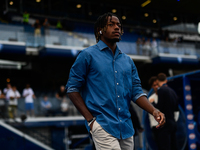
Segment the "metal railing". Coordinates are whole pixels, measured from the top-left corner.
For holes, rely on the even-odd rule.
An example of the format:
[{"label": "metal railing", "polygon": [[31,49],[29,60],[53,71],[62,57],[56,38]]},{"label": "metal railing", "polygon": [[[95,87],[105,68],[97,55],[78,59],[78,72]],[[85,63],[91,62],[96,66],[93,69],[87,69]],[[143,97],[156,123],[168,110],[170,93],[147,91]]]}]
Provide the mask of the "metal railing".
[{"label": "metal railing", "polygon": [[[1,41],[24,42],[27,47],[45,47],[45,45],[67,46],[76,47],[80,47],[84,48],[89,46],[95,44],[95,38],[90,34],[92,33],[79,33],[71,32],[56,30],[48,29],[50,30],[45,30],[44,35],[37,36],[32,32],[25,32],[22,27],[20,27],[10,26],[10,28],[0,25],[0,41]],[[172,42],[157,42],[157,47],[152,47],[151,45],[145,46],[147,45],[138,45],[134,42],[130,42],[122,41],[118,44],[121,46],[125,53],[133,55],[155,56],[159,53],[171,54],[186,55],[198,55],[199,54],[199,50],[195,48],[195,44],[178,43]],[[14,28],[15,30],[11,29]]]}]

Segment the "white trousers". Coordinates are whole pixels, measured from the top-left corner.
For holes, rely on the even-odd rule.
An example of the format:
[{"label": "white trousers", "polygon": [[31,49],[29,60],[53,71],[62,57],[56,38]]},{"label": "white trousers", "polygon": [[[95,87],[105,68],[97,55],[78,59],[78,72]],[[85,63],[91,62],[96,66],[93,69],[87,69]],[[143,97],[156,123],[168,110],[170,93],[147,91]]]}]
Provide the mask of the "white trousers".
[{"label": "white trousers", "polygon": [[98,150],[133,150],[134,145],[133,136],[129,138],[125,139],[118,139],[113,136],[105,131],[99,124],[97,121],[94,121],[92,129],[90,132],[92,135],[93,140],[96,148]]}]

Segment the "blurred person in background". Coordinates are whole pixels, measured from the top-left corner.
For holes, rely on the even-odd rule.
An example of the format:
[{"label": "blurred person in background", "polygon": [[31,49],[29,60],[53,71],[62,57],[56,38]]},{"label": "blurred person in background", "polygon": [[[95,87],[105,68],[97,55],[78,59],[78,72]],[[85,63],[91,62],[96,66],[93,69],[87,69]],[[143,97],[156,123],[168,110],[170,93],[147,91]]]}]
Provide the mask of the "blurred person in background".
[{"label": "blurred person in background", "polygon": [[36,98],[34,94],[34,92],[30,86],[30,84],[26,84],[26,86],[24,90],[23,89],[23,94],[22,94],[25,99],[25,105],[26,115],[32,117],[34,117],[34,102],[33,98]]},{"label": "blurred person in background", "polygon": [[145,55],[145,49],[144,51],[145,47],[145,43],[146,41],[145,37],[142,37],[141,42],[142,51],[142,55]]},{"label": "blurred person in background", "polygon": [[[153,90],[153,94],[150,94],[152,95],[148,98],[151,103],[153,103],[154,107],[158,102],[158,94],[157,92],[159,87],[158,83],[158,79],[157,76],[152,76],[149,80],[149,84]],[[157,141],[157,135],[158,129],[157,131],[156,127],[158,124],[155,120],[150,114],[149,116],[150,126],[152,130],[153,136],[155,141]],[[174,119],[177,123],[179,116],[179,112],[177,109],[174,113]]]},{"label": "blurred person in background", "polygon": [[5,85],[7,86],[3,89],[3,93],[5,96],[5,114],[6,116],[4,117],[8,118],[8,107],[9,103],[8,105],[9,99],[9,95],[8,94],[11,89],[12,91],[12,86],[10,82],[9,82]]},{"label": "blurred person in background", "polygon": [[68,81],[66,87],[68,95],[71,100],[79,111],[84,116],[87,130],[91,134],[97,150],[109,150],[113,149],[132,150],[134,146],[133,138],[134,132],[129,108],[131,100],[135,102],[139,106],[148,112],[152,114],[159,123],[158,128],[164,125],[165,121],[164,114],[154,108],[152,104],[147,100],[146,96],[141,87],[141,82],[138,75],[136,67],[132,59],[120,50],[115,43],[121,41],[121,35],[123,34],[122,23],[119,17],[111,13],[106,13],[98,18],[95,24],[94,31],[97,43],[96,45],[87,48],[81,51],[71,69]]},{"label": "blurred person in background", "polygon": [[[157,93],[158,85],[158,81],[157,76],[152,76],[149,80],[149,84],[150,86],[153,90],[153,95],[152,93],[148,99],[152,104],[154,102],[156,105],[158,102],[158,97]],[[153,116],[149,114],[149,117],[150,125],[153,135],[155,141],[157,140],[156,137],[157,130],[156,127],[158,123],[155,120]]]},{"label": "blurred person in background", "polygon": [[144,45],[146,41],[145,37],[142,37],[141,42],[142,40],[142,45]]},{"label": "blurred person in background", "polygon": [[42,100],[41,103],[41,107],[42,111],[45,116],[50,116],[48,115],[52,114],[52,110],[50,109],[52,109],[52,105],[50,101],[49,101],[47,96],[45,95]]},{"label": "blurred person in background", "polygon": [[131,116],[131,117],[134,129],[135,129],[135,133],[134,136],[137,136],[138,134],[138,132],[143,132],[144,130],[144,129],[141,124],[139,118],[139,117],[134,107],[135,106],[130,105],[129,112],[130,110]]},{"label": "blurred person in background", "polygon": [[67,94],[66,93],[65,86],[63,85],[61,85],[60,88],[56,93],[56,98],[62,101],[65,97],[66,99]]},{"label": "blurred person in background", "polygon": [[150,55],[151,48],[151,44],[150,39],[149,37],[145,42],[143,46],[143,55],[148,56]]},{"label": "blurred person in background", "polygon": [[1,90],[0,88],[0,118],[6,119],[7,115],[6,114],[7,110],[6,112],[6,103],[5,96]]},{"label": "blurred person in background", "polygon": [[28,14],[26,10],[23,14],[23,22],[22,20],[23,24],[28,24],[29,22],[29,12]]},{"label": "blurred person in background", "polygon": [[138,38],[136,42],[136,45],[137,55],[140,55],[140,53],[142,49],[142,43],[141,38]]},{"label": "blurred person in background", "polygon": [[153,76],[149,79],[149,83],[150,87],[153,89],[153,94],[150,94],[152,95],[148,98],[151,103],[153,102],[157,103],[158,101],[157,91],[158,87],[158,81],[157,76]]},{"label": "blurred person in background", "polygon": [[9,102],[8,108],[9,118],[15,119],[17,115],[17,112],[18,100],[21,96],[21,95],[17,89],[17,88],[14,84],[12,87],[12,90],[9,90],[8,93],[9,100],[8,104]]},{"label": "blurred person in background", "polygon": [[[159,88],[155,91],[155,94],[157,94],[157,104],[156,102],[155,95],[154,97],[154,101],[150,99],[150,101],[153,101],[153,104],[156,108],[164,113],[166,117],[166,123],[164,127],[158,130],[154,130],[154,133],[156,141],[158,148],[158,150],[177,150],[176,139],[176,132],[177,128],[176,119],[177,119],[175,114],[179,111],[178,108],[178,97],[173,89],[168,86],[167,83],[167,79],[166,74],[162,73],[159,73],[157,77],[157,83]],[[157,85],[153,85],[151,86],[157,87]]]},{"label": "blurred person in background", "polygon": [[3,89],[4,96],[5,95],[6,95],[8,91],[12,89],[11,83],[7,83],[6,87]]},{"label": "blurred person in background", "polygon": [[65,87],[64,85],[61,85],[59,90],[57,91],[56,96],[57,99],[61,101],[59,101],[60,103],[60,109],[59,112],[60,110],[63,116],[64,116],[68,114],[69,108],[69,102],[67,100],[67,96],[66,92]]},{"label": "blurred person in background", "polygon": [[[134,147],[135,150],[138,144],[139,145],[140,142],[139,143],[135,143],[136,136],[141,136],[139,134],[143,132],[144,130],[144,129],[141,124],[139,118],[138,114],[135,109],[133,105],[134,104],[131,104],[129,110],[131,114],[131,118],[134,130],[135,130],[134,139],[134,144],[135,142]],[[140,140],[140,138],[138,139]]]},{"label": "blurred person in background", "polygon": [[44,28],[45,30],[45,34],[48,35],[49,35],[49,30],[50,24],[47,17],[46,19],[45,17],[45,19],[43,23]]},{"label": "blurred person in background", "polygon": [[64,98],[61,103],[61,111],[63,116],[69,115],[68,114],[69,106],[68,102],[66,98]]},{"label": "blurred person in background", "polygon": [[41,25],[39,20],[37,18],[35,22],[32,26],[34,27],[34,36],[36,37],[40,37],[41,35]]},{"label": "blurred person in background", "polygon": [[157,50],[157,45],[158,47],[156,39],[154,37],[151,43],[151,48],[152,48],[151,52],[151,56],[153,56],[157,55],[158,51]]},{"label": "blurred person in background", "polygon": [[63,28],[62,24],[60,20],[58,20],[56,26],[57,29],[62,30]]}]

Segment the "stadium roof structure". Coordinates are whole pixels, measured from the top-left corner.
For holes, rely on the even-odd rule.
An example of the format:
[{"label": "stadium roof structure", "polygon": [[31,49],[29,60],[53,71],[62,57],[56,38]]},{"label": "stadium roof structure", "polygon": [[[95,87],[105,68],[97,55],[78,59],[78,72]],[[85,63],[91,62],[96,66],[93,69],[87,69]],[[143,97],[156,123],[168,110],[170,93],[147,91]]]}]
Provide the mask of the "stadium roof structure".
[{"label": "stadium roof structure", "polygon": [[198,9],[200,2],[199,0],[193,0],[192,2],[189,0],[154,0],[123,0],[125,1],[119,0],[114,0],[116,1],[110,0],[102,0],[101,2],[105,3],[109,3],[109,1],[111,5],[111,2],[114,6],[116,4],[120,6],[121,6],[136,7],[141,7],[141,5],[148,1],[149,1],[149,3],[145,3],[148,5],[143,5],[144,7],[142,8],[146,9],[155,10],[165,11],[176,12],[189,14],[191,13],[195,14],[199,14],[200,12],[200,10]]},{"label": "stadium roof structure", "polygon": [[198,8],[200,5],[200,0],[194,0],[193,1],[187,0],[128,0],[103,0],[99,1],[87,0],[55,0],[57,1],[49,0],[21,0],[19,1],[13,1],[13,5],[7,4],[2,5],[1,8],[8,5],[9,10],[15,10],[21,13],[26,10],[31,13],[36,13],[49,16],[54,15],[58,17],[62,17],[81,20],[95,21],[98,16],[106,12],[115,12],[118,16],[123,16],[124,22],[126,24],[145,26],[162,27],[168,25],[180,23],[193,23],[197,24],[200,20],[200,9]]}]

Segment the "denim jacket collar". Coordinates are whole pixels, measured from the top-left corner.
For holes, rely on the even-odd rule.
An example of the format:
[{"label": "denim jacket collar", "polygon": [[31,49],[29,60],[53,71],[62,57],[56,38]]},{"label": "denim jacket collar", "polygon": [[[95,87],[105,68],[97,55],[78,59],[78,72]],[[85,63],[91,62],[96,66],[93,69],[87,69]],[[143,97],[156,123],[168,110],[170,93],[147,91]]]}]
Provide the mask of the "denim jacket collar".
[{"label": "denim jacket collar", "polygon": [[[103,41],[99,40],[99,43],[98,41],[97,45],[101,51],[107,48],[109,48]],[[119,51],[118,45],[116,48],[116,52],[120,51],[118,52],[121,53],[122,53],[120,49]]]}]

